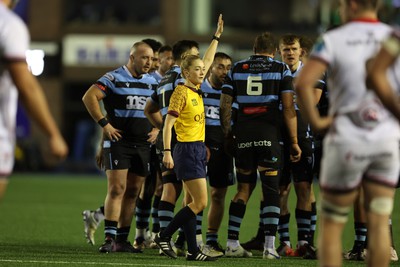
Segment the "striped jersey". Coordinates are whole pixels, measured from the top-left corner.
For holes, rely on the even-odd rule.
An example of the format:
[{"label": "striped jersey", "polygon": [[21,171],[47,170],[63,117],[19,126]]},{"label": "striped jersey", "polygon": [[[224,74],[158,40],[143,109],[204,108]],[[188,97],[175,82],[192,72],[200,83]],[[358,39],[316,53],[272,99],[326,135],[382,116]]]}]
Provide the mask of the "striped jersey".
[{"label": "striped jersey", "polygon": [[15,131],[18,96],[18,92],[6,68],[6,64],[12,62],[26,62],[26,52],[29,47],[30,36],[26,26],[22,20],[14,13],[10,10],[0,1],[0,141],[3,141],[12,145],[15,143]]},{"label": "striped jersey", "polygon": [[148,134],[152,128],[150,123],[144,114],[144,110],[147,99],[153,94],[158,84],[156,80],[148,74],[144,74],[138,78],[132,76],[126,66],[122,66],[112,71],[107,73],[98,80],[95,84],[105,95],[103,101],[108,119],[113,126],[114,127],[123,131],[122,134],[123,138],[129,141],[137,142],[139,144],[147,144]]},{"label": "striped jersey", "polygon": [[181,75],[181,71],[180,66],[174,65],[166,74],[162,79],[159,84],[156,91],[152,94],[151,98],[154,102],[158,104],[163,118],[166,116],[171,96],[174,90],[178,84],[184,84],[184,79]]},{"label": "striped jersey", "polygon": [[254,55],[249,58],[235,63],[227,76],[226,82],[222,88],[222,93],[232,96],[234,100],[238,105],[237,123],[250,122],[266,122],[277,125],[281,122],[280,117],[279,104],[281,100],[281,94],[286,93],[294,93],[291,73],[287,65],[268,56]]},{"label": "striped jersey", "polygon": [[160,73],[156,70],[156,71],[150,73],[148,74],[155,78],[158,83],[160,83],[163,77],[162,77]]}]

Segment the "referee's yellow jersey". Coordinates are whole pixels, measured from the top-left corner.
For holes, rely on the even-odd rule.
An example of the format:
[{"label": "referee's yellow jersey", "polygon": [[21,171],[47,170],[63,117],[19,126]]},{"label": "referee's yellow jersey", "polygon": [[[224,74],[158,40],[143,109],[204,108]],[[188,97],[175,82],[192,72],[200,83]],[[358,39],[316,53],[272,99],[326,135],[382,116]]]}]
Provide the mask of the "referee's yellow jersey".
[{"label": "referee's yellow jersey", "polygon": [[185,85],[178,85],[175,89],[171,97],[168,110],[168,114],[177,117],[174,127],[179,142],[191,142],[200,141],[204,142],[205,138],[205,119],[204,106],[202,97],[199,93],[199,88],[191,88]]}]

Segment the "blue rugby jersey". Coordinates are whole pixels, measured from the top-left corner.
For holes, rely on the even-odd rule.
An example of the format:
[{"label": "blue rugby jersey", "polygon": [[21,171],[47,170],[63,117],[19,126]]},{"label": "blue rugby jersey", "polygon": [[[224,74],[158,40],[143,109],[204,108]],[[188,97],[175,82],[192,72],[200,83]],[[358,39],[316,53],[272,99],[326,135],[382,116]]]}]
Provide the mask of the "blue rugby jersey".
[{"label": "blue rugby jersey", "polygon": [[226,82],[222,88],[222,93],[232,96],[234,100],[238,105],[237,123],[255,122],[266,123],[277,125],[281,124],[281,118],[279,108],[279,104],[281,100],[281,94],[286,93],[294,93],[291,73],[287,65],[268,56],[254,55],[247,59],[235,63],[228,74]]},{"label": "blue rugby jersey", "polygon": [[126,66],[122,66],[112,71],[107,73],[99,79],[95,84],[105,95],[103,101],[107,116],[114,128],[122,130],[123,139],[136,142],[139,144],[147,144],[148,134],[152,128],[150,123],[144,114],[144,108],[147,100],[155,90],[158,84],[156,80],[148,74],[144,74],[138,78],[132,76]]},{"label": "blue rugby jersey", "polygon": [[167,113],[170,100],[172,94],[174,90],[178,84],[184,84],[184,79],[181,75],[181,68],[174,64],[171,68],[162,79],[159,84],[156,91],[151,95],[151,99],[158,104],[159,108],[164,119]]},{"label": "blue rugby jersey", "polygon": [[150,73],[148,74],[155,78],[158,83],[160,83],[160,82],[162,79],[163,78],[160,73],[156,70],[156,71]]},{"label": "blue rugby jersey", "polygon": [[[206,143],[219,144],[223,143],[224,137],[223,139],[223,134],[220,122],[220,106],[219,108],[220,101],[221,89],[217,89],[212,87],[208,79],[205,79],[200,88],[203,93],[203,99],[205,111],[206,123]],[[237,103],[233,103],[232,108],[237,108],[238,107]]]}]

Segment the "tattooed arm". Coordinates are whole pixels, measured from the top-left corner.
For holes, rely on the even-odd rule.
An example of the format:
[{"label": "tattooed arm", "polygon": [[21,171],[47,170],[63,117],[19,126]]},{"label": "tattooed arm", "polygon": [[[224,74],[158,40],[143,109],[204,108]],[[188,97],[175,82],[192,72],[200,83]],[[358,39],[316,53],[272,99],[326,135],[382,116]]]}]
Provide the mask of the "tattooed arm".
[{"label": "tattooed arm", "polygon": [[225,138],[232,136],[231,122],[232,106],[233,99],[232,96],[225,94],[221,94],[220,101],[220,121],[223,133]]}]

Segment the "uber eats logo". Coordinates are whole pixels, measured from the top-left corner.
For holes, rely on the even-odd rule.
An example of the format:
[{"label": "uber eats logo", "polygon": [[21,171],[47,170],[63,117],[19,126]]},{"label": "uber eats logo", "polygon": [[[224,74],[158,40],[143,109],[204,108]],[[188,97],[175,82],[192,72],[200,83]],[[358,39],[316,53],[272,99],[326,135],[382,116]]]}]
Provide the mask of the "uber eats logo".
[{"label": "uber eats logo", "polygon": [[249,148],[255,146],[253,147],[258,147],[262,146],[269,147],[271,146],[271,141],[265,140],[260,140],[258,141],[254,141],[238,143],[238,148]]}]

